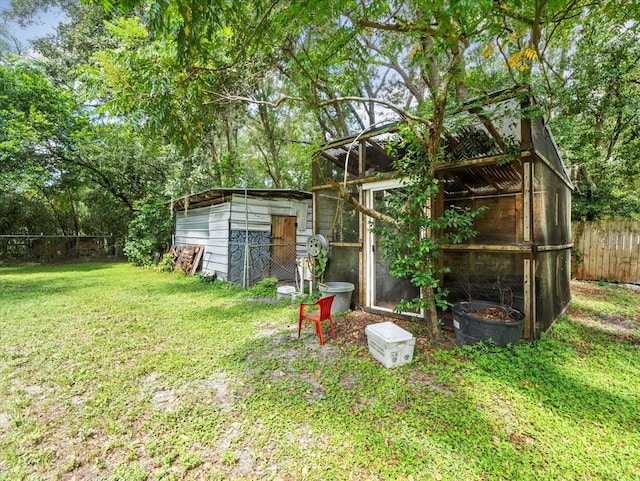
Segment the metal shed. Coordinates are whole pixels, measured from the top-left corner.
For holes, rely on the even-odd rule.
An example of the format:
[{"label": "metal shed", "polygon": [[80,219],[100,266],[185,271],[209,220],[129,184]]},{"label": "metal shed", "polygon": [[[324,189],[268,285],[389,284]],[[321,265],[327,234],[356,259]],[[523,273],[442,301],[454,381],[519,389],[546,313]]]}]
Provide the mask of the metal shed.
[{"label": "metal shed", "polygon": [[245,285],[251,285],[266,277],[277,277],[279,281],[295,282],[296,270],[296,258],[305,256],[307,240],[312,233],[312,194],[304,191],[283,189],[242,189],[216,188],[173,201],[173,209],[175,213],[175,232],[172,244],[179,246],[197,245],[203,246],[202,271],[205,275],[216,275],[218,279]]},{"label": "metal shed", "polygon": [[[464,244],[443,246],[442,263],[451,269],[440,281],[448,291],[450,301],[477,299],[500,301],[505,291],[509,292],[511,304],[526,314],[525,337],[532,339],[547,329],[570,302],[571,223],[570,217],[572,184],[564,167],[550,131],[537,111],[535,101],[528,87],[519,86],[470,101],[448,115],[446,132],[443,137],[444,157],[436,167],[436,175],[441,181],[439,194],[431,202],[431,215],[441,215],[450,204],[475,207],[487,206],[486,213],[475,220],[476,238]],[[351,137],[329,142],[322,147],[314,163],[314,231],[327,237],[330,248],[330,259],[325,276],[326,281],[346,281],[357,284],[351,302],[373,312],[391,313],[399,300],[418,296],[419,291],[406,280],[390,277],[387,264],[380,257],[376,236],[371,229],[371,220],[340,200],[330,182],[343,182],[350,194],[371,209],[382,199],[387,191],[401,187],[393,171],[393,161],[386,148],[396,133],[396,124],[388,124]]]}]

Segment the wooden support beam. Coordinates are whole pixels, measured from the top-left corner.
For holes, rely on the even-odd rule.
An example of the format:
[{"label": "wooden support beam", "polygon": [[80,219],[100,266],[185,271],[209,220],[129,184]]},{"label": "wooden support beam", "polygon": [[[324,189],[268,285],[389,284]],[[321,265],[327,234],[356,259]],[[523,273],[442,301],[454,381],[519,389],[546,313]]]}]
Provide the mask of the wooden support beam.
[{"label": "wooden support beam", "polygon": [[507,146],[502,137],[489,118],[483,113],[482,109],[472,109],[470,112],[477,114],[478,117],[489,133],[494,139],[502,151],[502,152],[506,153],[508,149]]},{"label": "wooden support beam", "polygon": [[358,155],[359,153],[358,162],[359,160],[358,167],[358,176],[360,177],[364,175],[366,168],[366,162],[367,158],[366,151],[366,141],[362,140],[364,141],[360,141],[359,146]]},{"label": "wooden support beam", "polygon": [[575,187],[570,180],[557,169],[551,163],[540,151],[536,150],[534,151],[537,156],[560,180],[568,186],[571,191],[575,190]]},{"label": "wooden support beam", "polygon": [[536,324],[537,320],[536,311],[536,294],[535,275],[536,263],[535,259],[524,258],[524,312],[526,321],[524,327],[524,337],[528,339],[533,339],[536,335]]},{"label": "wooden support beam", "polygon": [[567,243],[569,244],[553,245],[548,245],[540,246],[542,245],[537,246],[537,251],[540,252],[555,251],[568,249],[572,248],[574,244],[572,243]]},{"label": "wooden support beam", "polygon": [[469,192],[471,194],[475,193],[474,192],[473,188],[469,185],[467,183],[460,181],[459,183],[466,188],[467,192]]},{"label": "wooden support beam", "polygon": [[[359,220],[359,237],[360,241],[358,244],[359,249],[358,254],[358,266],[359,270],[358,275],[358,305],[362,306],[367,304],[367,291],[368,287],[366,271],[367,261],[369,253],[365,250],[367,231],[367,218],[363,213],[359,212],[357,213]],[[366,193],[363,189],[359,189],[358,194],[359,202],[364,206],[366,202]]]},{"label": "wooden support beam", "polygon": [[442,250],[456,251],[474,251],[497,252],[509,252],[532,253],[536,251],[536,246],[531,244],[509,244],[511,245],[503,244],[443,244],[440,246]]},{"label": "wooden support beam", "polygon": [[343,147],[356,139],[363,140],[383,134],[383,133],[396,131],[398,128],[397,123],[393,122],[381,127],[372,129],[371,131],[356,136],[352,136],[334,140],[329,143],[324,144],[319,147],[318,151],[324,151],[331,148]]},{"label": "wooden support beam", "polygon": [[357,248],[362,249],[364,243],[360,242],[343,242],[329,241],[329,246],[336,247]]},{"label": "wooden support beam", "polygon": [[495,104],[502,101],[517,97],[519,95],[526,93],[531,93],[530,87],[522,86],[514,89],[508,89],[503,92],[493,96],[489,95],[482,99],[474,99],[472,103],[466,103],[459,107],[447,112],[448,115],[456,114],[461,112],[468,111],[473,108],[476,108],[491,104]]},{"label": "wooden support beam", "polygon": [[330,154],[325,151],[321,152],[321,155],[332,162],[338,165],[341,165],[341,163],[338,158]]},{"label": "wooden support beam", "polygon": [[[507,161],[509,156],[505,154],[501,154],[499,155],[468,159],[451,162],[441,162],[434,167],[434,171],[450,171],[485,165],[492,165],[500,163],[502,161]],[[520,155],[521,158],[526,158],[531,156],[531,151],[523,151]]]},{"label": "wooden support beam", "polygon": [[[345,163],[336,157],[329,154],[325,152],[322,152],[322,156],[328,160],[332,162],[340,168],[345,168]],[[356,176],[359,175],[358,172],[357,166],[354,168],[350,157],[349,161],[347,165],[347,171],[351,174]]]},{"label": "wooden support beam", "polygon": [[482,169],[474,169],[474,171],[480,175],[486,183],[491,184],[489,185],[493,186],[496,191],[500,192],[505,189],[503,189]]},{"label": "wooden support beam", "polygon": [[534,217],[533,208],[534,203],[533,194],[533,170],[534,166],[533,162],[529,161],[524,163],[523,168],[523,183],[522,187],[523,195],[523,238],[524,242],[532,242],[533,238],[533,215]]},{"label": "wooden support beam", "polygon": [[371,146],[371,148],[379,152],[384,155],[388,155],[387,149],[383,147],[374,140],[365,141],[367,140],[363,141],[363,144]]},{"label": "wooden support beam", "polygon": [[[396,172],[391,172],[387,173],[376,174],[371,176],[354,179],[347,180],[346,185],[363,185],[375,182],[379,182],[384,180],[388,180],[395,179]],[[332,184],[328,183],[326,184],[313,186],[311,190],[313,191],[322,190],[333,188]]]}]

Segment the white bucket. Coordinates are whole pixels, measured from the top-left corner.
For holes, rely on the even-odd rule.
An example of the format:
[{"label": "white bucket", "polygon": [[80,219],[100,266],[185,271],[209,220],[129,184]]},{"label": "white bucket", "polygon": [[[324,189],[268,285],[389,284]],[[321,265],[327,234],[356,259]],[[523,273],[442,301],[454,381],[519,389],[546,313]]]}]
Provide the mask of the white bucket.
[{"label": "white bucket", "polygon": [[277,288],[277,300],[279,301],[285,299],[291,299],[292,295],[296,292],[296,288],[292,286],[281,286]]}]

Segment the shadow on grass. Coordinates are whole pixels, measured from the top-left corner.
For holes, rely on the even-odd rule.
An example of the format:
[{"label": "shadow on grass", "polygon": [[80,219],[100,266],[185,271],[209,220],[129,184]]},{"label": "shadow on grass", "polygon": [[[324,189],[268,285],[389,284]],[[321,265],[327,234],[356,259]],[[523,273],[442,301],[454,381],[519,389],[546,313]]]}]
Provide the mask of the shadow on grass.
[{"label": "shadow on grass", "polygon": [[[623,361],[626,369],[640,373],[640,360],[636,347],[627,338],[595,328],[576,324],[557,326],[560,332],[557,337],[548,337],[538,342],[505,349],[488,347],[472,348],[466,351],[479,367],[494,380],[506,385],[517,392],[529,398],[532,405],[539,404],[547,410],[556,412],[577,422],[585,421],[640,432],[640,419],[637,409],[637,398],[632,386],[617,386],[613,382],[603,389],[601,376],[616,377]],[[614,354],[616,361],[609,361],[605,353]],[[575,362],[578,357],[584,361]]]},{"label": "shadow on grass", "polygon": [[364,478],[372,474],[385,478],[420,473],[425,476],[429,473],[439,479],[439,469],[452,470],[444,479],[491,476],[524,479],[521,475],[532,467],[523,459],[519,461],[518,447],[510,441],[511,432],[501,431],[483,409],[478,409],[456,385],[455,378],[439,378],[438,370],[452,372],[447,366],[427,366],[419,362],[399,368],[386,369],[371,357],[366,350],[332,340],[320,348],[312,329],[302,333],[302,339],[297,339],[297,330],[294,324],[288,331],[249,341],[227,356],[228,363],[252,388],[250,397],[243,399],[252,421],[257,427],[268,423],[272,436],[289,441],[305,450],[310,445],[324,459],[327,479],[350,478],[337,468],[346,465],[362,468]]},{"label": "shadow on grass", "polygon": [[[94,273],[110,269],[118,264],[92,263],[83,263],[56,265],[29,265],[18,267],[0,268],[0,299],[19,301],[24,301],[71,292],[78,289],[102,285],[102,280],[94,277]],[[93,275],[85,277],[77,275],[82,272]]]},{"label": "shadow on grass", "polygon": [[[464,351],[466,359],[456,357],[459,351],[434,353],[418,352],[412,365],[386,370],[363,349],[332,339],[322,348],[308,325],[298,341],[295,308],[250,302],[240,298],[240,291],[211,285],[191,279],[160,275],[128,276],[129,268],[103,275],[99,272],[74,279],[54,271],[54,275],[30,279],[41,295],[50,288],[71,290],[106,281],[89,299],[89,307],[105,291],[116,286],[122,295],[110,300],[116,310],[125,301],[132,308],[93,324],[78,318],[81,334],[89,330],[85,345],[106,356],[104,363],[118,362],[108,373],[120,373],[130,383],[159,372],[168,387],[185,380],[203,379],[209,400],[217,382],[233,394],[217,412],[249,433],[235,441],[240,453],[257,453],[244,459],[259,468],[260,459],[284,465],[283,479],[408,479],[410,475],[418,479],[570,479],[572,471],[548,471],[551,461],[544,461],[550,447],[533,439],[521,439],[500,415],[515,417],[528,406],[514,408],[500,397],[501,388],[523,394],[534,410],[549,409],[575,421],[587,420],[615,428],[608,431],[639,429],[630,390],[599,387],[571,363],[578,354],[592,362],[599,352],[619,348],[629,369],[639,370],[637,353],[618,340],[573,326],[561,325],[553,338],[512,349]],[[476,401],[472,389],[476,380],[492,382],[495,399]],[[310,448],[316,449],[312,473],[287,472],[287,462],[292,467],[308,461]],[[80,352],[87,357],[77,365],[94,367],[92,349]],[[244,461],[236,474],[236,478],[253,479]],[[581,479],[608,479],[600,472],[582,472]],[[61,347],[53,339],[48,356],[56,359]],[[19,278],[20,289],[27,286],[28,275]],[[561,439],[550,451],[566,448]],[[613,366],[602,366],[603,373],[612,374]],[[66,352],[70,356],[75,350],[75,339]],[[159,382],[159,393],[172,391]],[[579,342],[585,343],[584,353],[576,349]],[[32,294],[13,289],[15,296]],[[579,437],[579,421],[576,429],[569,434]],[[122,397],[121,404],[127,406],[131,399]],[[571,465],[571,455],[560,459]],[[525,420],[524,428],[537,429]],[[193,406],[203,402],[195,396]],[[105,340],[111,353],[105,355]],[[209,376],[222,371],[224,377]]]},{"label": "shadow on grass", "polygon": [[[330,463],[367,466],[374,475],[390,477],[415,473],[430,473],[438,479],[438,469],[455,471],[443,474],[443,479],[487,478],[494,479],[553,479],[574,469],[586,476],[600,476],[613,466],[590,461],[588,452],[581,456],[581,465],[574,468],[571,453],[559,458],[562,467],[548,468],[548,452],[567,451],[560,438],[556,447],[536,441],[537,427],[527,419],[536,413],[558,415],[558,429],[570,436],[580,437],[580,426],[587,424],[603,430],[604,437],[617,432],[638,434],[640,427],[634,387],[626,388],[616,375],[618,368],[615,363],[599,365],[598,353],[613,347],[623,350],[616,362],[624,362],[635,373],[640,369],[636,348],[618,337],[582,326],[571,326],[569,334],[559,329],[558,338],[548,337],[539,342],[505,349],[484,347],[444,353],[441,360],[418,358],[412,365],[387,370],[372,359],[364,349],[333,340],[321,348],[313,331],[303,333],[302,340],[297,340],[297,330],[293,324],[286,332],[248,341],[227,356],[229,364],[253,389],[245,401],[256,427],[269,422],[274,435],[314,446],[336,457]],[[494,399],[475,400],[471,385],[457,385],[458,381],[466,377],[491,382]],[[591,345],[591,352],[578,353],[565,338],[573,336]],[[605,386],[595,377],[599,374],[612,377],[611,387]],[[574,362],[577,355],[592,356],[585,365]],[[513,400],[502,398],[500,385],[506,392],[518,394]],[[464,358],[461,365],[453,360],[461,351]],[[632,465],[622,465],[622,472],[628,472]],[[472,374],[464,375],[469,367],[475,367]],[[337,445],[349,446],[344,452]],[[327,476],[334,474],[328,466]],[[610,447],[604,440],[603,450]]]},{"label": "shadow on grass", "polygon": [[127,263],[123,261],[111,261],[107,262],[103,261],[70,261],[63,263],[57,263],[45,264],[35,263],[0,267],[0,274],[4,273],[16,275],[19,274],[29,274],[51,272],[88,272],[97,270],[108,269],[120,265],[126,265]]}]

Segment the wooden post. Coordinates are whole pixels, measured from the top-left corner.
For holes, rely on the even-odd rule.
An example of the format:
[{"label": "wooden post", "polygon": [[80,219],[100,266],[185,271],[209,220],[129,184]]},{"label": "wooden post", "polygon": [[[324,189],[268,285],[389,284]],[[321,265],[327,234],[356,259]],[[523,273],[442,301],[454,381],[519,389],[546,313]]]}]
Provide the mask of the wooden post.
[{"label": "wooden post", "polygon": [[[366,292],[367,294],[367,280],[366,265],[368,253],[365,247],[368,244],[366,240],[367,231],[366,226],[367,218],[362,212],[358,212],[359,226],[359,235],[360,247],[358,253],[358,306],[367,305]],[[361,139],[359,153],[359,177],[365,176],[366,156],[366,141]],[[360,183],[358,186],[358,199],[361,205],[366,205],[366,194]]]},{"label": "wooden post", "polygon": [[[535,155],[532,136],[532,121],[525,116],[521,120],[521,146],[529,149],[530,155],[521,157],[523,173],[522,194],[522,241],[531,245],[534,241],[534,175]],[[523,334],[525,338],[530,339],[536,336],[536,319],[535,258],[536,254],[533,250],[530,254],[525,254],[524,265],[524,306],[526,321]],[[521,104],[521,110],[525,109],[533,103],[529,96]]]},{"label": "wooden post", "polygon": [[[368,244],[366,237],[366,216],[362,213],[358,211],[359,225],[359,233],[360,247],[358,251],[358,305],[362,306],[367,304],[366,294],[367,284],[366,265],[368,253],[366,251],[366,247]],[[359,197],[359,201],[363,206],[366,200],[364,189],[359,188],[358,197]]]},{"label": "wooden post", "polygon": [[367,145],[365,140],[359,140],[359,146],[358,169],[358,177],[364,177],[366,168],[366,153]]},{"label": "wooden post", "polygon": [[536,298],[535,294],[536,290],[535,281],[535,276],[536,262],[534,258],[524,258],[524,312],[526,320],[524,328],[524,338],[530,339],[536,336]]},{"label": "wooden post", "polygon": [[534,196],[533,188],[534,166],[533,162],[531,161],[532,157],[529,157],[523,161],[523,211],[523,240],[525,243],[529,243],[533,242],[534,233],[533,230],[533,221],[534,217],[533,208],[534,203],[533,194]]}]

